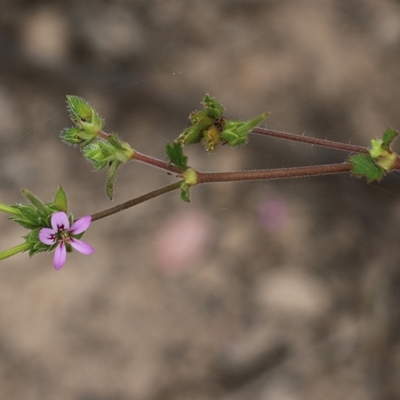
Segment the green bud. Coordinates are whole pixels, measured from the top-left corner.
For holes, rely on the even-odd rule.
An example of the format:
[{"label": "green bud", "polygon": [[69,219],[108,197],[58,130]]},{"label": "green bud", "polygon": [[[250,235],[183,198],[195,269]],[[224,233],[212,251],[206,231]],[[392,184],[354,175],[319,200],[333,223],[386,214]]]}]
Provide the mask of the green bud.
[{"label": "green bud", "polygon": [[205,147],[207,151],[212,152],[215,150],[215,146],[221,141],[221,135],[219,131],[215,125],[212,125],[204,134],[204,139]]},{"label": "green bud", "polygon": [[45,214],[46,214],[49,212],[49,208],[36,196],[31,192],[28,189],[22,188],[21,191],[22,194],[32,203],[34,207]]},{"label": "green bud", "polygon": [[117,135],[111,135],[107,141],[100,140],[87,146],[83,149],[83,153],[86,158],[92,162],[97,170],[104,168],[107,164],[115,160],[120,163],[124,163],[130,161],[134,153],[134,150],[127,143],[120,141]]},{"label": "green bud", "polygon": [[91,143],[98,136],[87,132],[81,128],[73,127],[65,129],[61,132],[60,137],[63,142],[67,144],[75,145],[79,145],[83,147]]},{"label": "green bud", "polygon": [[375,161],[375,163],[386,171],[393,169],[397,158],[397,154],[391,150],[391,144],[396,137],[398,136],[399,132],[389,128],[384,132],[382,139],[371,139],[371,147],[369,151],[370,155]]},{"label": "green bud", "polygon": [[185,145],[193,144],[198,143],[201,141],[202,137],[202,130],[197,127],[196,125],[192,125],[184,130],[178,137],[176,140],[182,144]]},{"label": "green bud", "polygon": [[116,156],[116,159],[121,163],[125,163],[131,160],[132,160],[133,154],[134,154],[134,150],[132,149],[128,143],[124,142],[119,139],[118,135],[114,134],[109,137],[109,138],[107,143],[112,146],[115,151],[113,152]]},{"label": "green bud", "polygon": [[96,136],[99,131],[101,131],[104,126],[104,121],[95,110],[88,102],[81,98],[77,96],[73,96],[69,95],[67,98],[67,106],[71,114],[71,118],[77,127],[82,129],[89,134]]},{"label": "green bud", "polygon": [[95,170],[99,170],[103,168],[107,165],[109,161],[103,151],[102,146],[101,147],[102,142],[98,142],[85,147],[83,150],[83,153],[86,158],[93,163]]},{"label": "green bud", "polygon": [[202,103],[206,112],[208,117],[215,119],[219,119],[222,115],[224,111],[224,107],[214,98],[213,98],[207,94],[206,94],[204,98]]},{"label": "green bud", "polygon": [[231,146],[235,146],[247,143],[249,135],[252,129],[265,119],[268,115],[268,113],[264,113],[251,120],[245,122],[241,121],[228,121],[225,126],[221,135],[225,142]]}]

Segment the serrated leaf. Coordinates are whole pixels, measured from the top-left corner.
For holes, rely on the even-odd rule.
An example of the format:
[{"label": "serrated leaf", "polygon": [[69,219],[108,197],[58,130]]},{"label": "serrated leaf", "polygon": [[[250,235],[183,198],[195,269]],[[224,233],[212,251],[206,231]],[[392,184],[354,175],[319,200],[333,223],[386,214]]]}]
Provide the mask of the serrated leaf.
[{"label": "serrated leaf", "polygon": [[11,219],[15,222],[19,223],[19,224],[28,229],[32,229],[37,227],[40,226],[41,218],[38,211],[35,207],[28,205],[18,205],[18,208],[23,217],[23,218],[18,217],[16,218],[12,217]]},{"label": "serrated leaf", "polygon": [[17,218],[16,218],[12,220],[14,221],[13,222],[19,223],[18,224],[27,229],[33,229],[37,227],[37,225],[25,219]]},{"label": "serrated leaf", "polygon": [[169,159],[172,164],[184,170],[188,169],[187,162],[188,157],[184,155],[182,145],[180,142],[174,142],[171,144],[172,143],[167,143],[166,148],[166,152]]},{"label": "serrated leaf", "polygon": [[65,192],[61,185],[59,186],[56,192],[54,200],[54,204],[58,207],[60,211],[64,211],[66,214],[67,210],[67,197]]},{"label": "serrated leaf", "polygon": [[116,179],[117,171],[117,170],[121,163],[119,161],[115,160],[110,163],[109,169],[107,174],[106,187],[106,193],[109,199],[113,201],[114,187]]},{"label": "serrated leaf", "polygon": [[368,183],[375,181],[379,181],[383,178],[385,174],[385,170],[377,164],[371,156],[362,154],[352,156],[349,160],[352,165],[352,174],[360,176],[365,177]]}]

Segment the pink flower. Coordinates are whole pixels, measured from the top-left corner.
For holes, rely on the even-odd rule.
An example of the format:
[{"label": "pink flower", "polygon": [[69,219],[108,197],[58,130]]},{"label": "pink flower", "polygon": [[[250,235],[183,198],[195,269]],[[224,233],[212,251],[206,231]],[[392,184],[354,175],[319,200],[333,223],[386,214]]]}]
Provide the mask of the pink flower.
[{"label": "pink flower", "polygon": [[52,228],[42,228],[39,233],[39,238],[42,243],[51,246],[57,243],[59,243],[55,250],[53,262],[55,270],[59,270],[65,265],[67,249],[66,247],[68,243],[71,247],[80,252],[87,255],[91,254],[95,251],[90,245],[72,236],[77,235],[87,230],[91,223],[91,216],[85,216],[75,221],[71,227],[67,214],[64,212],[54,212],[51,217],[51,224]]}]

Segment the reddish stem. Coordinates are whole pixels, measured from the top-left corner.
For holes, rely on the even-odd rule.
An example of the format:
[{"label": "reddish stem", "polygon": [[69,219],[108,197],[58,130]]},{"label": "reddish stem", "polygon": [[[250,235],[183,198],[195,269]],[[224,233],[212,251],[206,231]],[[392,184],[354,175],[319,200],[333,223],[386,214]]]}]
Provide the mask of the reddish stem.
[{"label": "reddish stem", "polygon": [[92,219],[92,222],[106,217],[113,214],[117,213],[146,201],[151,199],[162,195],[179,188],[182,182],[175,182],[173,183],[155,190],[138,197],[117,205],[108,209],[102,211],[91,215]]},{"label": "reddish stem", "polygon": [[235,172],[205,173],[197,172],[198,183],[211,183],[215,182],[238,181],[263,180],[277,179],[302,177],[323,175],[345,173],[351,172],[352,166],[349,162],[344,163],[302,167],[298,167],[277,169],[257,170],[243,171]]},{"label": "reddish stem", "polygon": [[135,150],[133,157],[132,155],[132,160],[134,160],[148,164],[153,166],[173,173],[180,174],[184,171],[183,170],[171,164],[152,157],[146,155],[139,152]]},{"label": "reddish stem", "polygon": [[366,147],[348,144],[321,139],[300,135],[292,134],[290,133],[263,128],[254,128],[251,133],[279,138],[320,146],[350,152],[357,153],[370,154]]}]

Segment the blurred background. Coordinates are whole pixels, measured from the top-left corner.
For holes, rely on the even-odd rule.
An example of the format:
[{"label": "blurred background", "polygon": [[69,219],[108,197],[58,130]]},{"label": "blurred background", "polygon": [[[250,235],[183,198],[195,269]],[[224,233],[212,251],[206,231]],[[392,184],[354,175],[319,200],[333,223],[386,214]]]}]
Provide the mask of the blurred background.
[{"label": "blurred background", "polygon": [[[1,262],[0,277],[0,397],[5,399],[116,400],[195,400],[400,399],[400,255],[398,243],[400,224],[399,177],[394,173],[377,186],[345,175],[293,180],[206,185],[192,189],[192,203],[184,204],[176,191],[94,223],[84,238],[97,249],[90,258],[74,252],[61,272],[54,271],[50,254],[40,254],[30,261],[25,253]],[[77,216],[94,213],[173,181],[173,177],[140,164],[125,165],[119,172],[114,203],[110,203],[104,192],[105,172],[94,173],[77,149],[62,144],[57,134],[71,125],[65,107],[65,94],[84,96],[106,119],[108,132],[116,132],[139,151],[163,159],[165,142],[173,140],[188,124],[188,113],[197,108],[205,92],[223,102],[228,117],[246,119],[270,110],[269,128],[368,146],[370,138],[379,137],[389,125],[400,130],[400,1],[390,0],[286,0],[144,1],[0,0],[0,198],[6,204],[24,201],[18,189],[27,187],[47,202],[61,183],[68,193],[70,210]],[[215,172],[341,162],[347,154],[269,138],[252,137],[249,145],[234,149],[219,148],[216,154],[206,155],[201,148],[188,149],[193,167]],[[20,243],[24,230],[2,217],[1,251]]]}]

